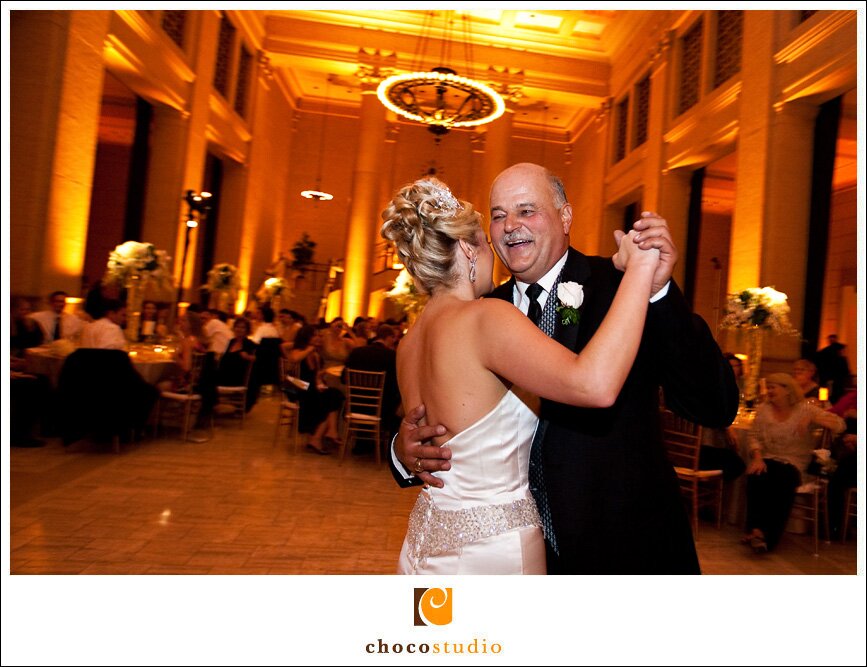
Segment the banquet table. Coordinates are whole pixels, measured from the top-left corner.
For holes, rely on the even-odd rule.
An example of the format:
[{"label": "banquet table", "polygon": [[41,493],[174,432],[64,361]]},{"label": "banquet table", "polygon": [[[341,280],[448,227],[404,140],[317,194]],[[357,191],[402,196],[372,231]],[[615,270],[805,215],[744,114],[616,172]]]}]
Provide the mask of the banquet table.
[{"label": "banquet table", "polygon": [[[172,374],[175,365],[173,348],[165,345],[155,345],[135,344],[129,346],[128,353],[133,365],[147,383],[154,385]],[[61,349],[50,346],[33,347],[26,351],[27,369],[29,373],[48,377],[52,387],[57,389],[60,373],[67,356],[73,350]]]}]

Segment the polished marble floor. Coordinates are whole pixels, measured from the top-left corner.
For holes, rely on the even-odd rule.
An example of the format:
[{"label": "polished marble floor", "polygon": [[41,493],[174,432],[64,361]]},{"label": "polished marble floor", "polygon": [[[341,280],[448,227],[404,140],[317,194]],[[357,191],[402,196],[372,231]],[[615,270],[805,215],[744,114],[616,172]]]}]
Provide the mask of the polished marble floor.
[{"label": "polished marble floor", "polygon": [[[242,431],[237,420],[221,418],[212,439],[204,443],[182,442],[172,433],[123,447],[117,456],[109,445],[83,441],[65,451],[56,438],[42,448],[10,450],[10,566],[12,574],[384,574],[393,573],[415,492],[397,489],[385,464],[377,468],[371,456],[348,456],[342,465],[336,456],[317,456],[299,447],[295,453],[284,433],[274,447],[275,398],[265,396],[252,411]],[[856,542],[821,544],[819,558],[812,555],[812,542],[804,535],[787,534],[776,552],[758,557],[738,543],[739,530],[726,524],[719,531],[710,523],[701,526],[698,548],[703,571],[707,574],[854,574],[856,570]]]}]

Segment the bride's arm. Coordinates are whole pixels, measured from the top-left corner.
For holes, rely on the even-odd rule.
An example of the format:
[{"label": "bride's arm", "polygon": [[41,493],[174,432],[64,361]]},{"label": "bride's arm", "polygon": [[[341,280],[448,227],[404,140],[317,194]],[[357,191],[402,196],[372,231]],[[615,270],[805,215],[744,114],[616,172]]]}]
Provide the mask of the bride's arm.
[{"label": "bride's arm", "polygon": [[496,299],[483,299],[478,310],[477,348],[484,367],[521,387],[545,398],[582,407],[608,407],[614,403],[633,364],[640,343],[650,296],[652,279],[658,263],[658,250],[643,251],[633,246],[631,237],[622,244],[621,257],[627,255],[627,269],[607,315],[590,342],[578,355],[547,336],[510,304]]}]

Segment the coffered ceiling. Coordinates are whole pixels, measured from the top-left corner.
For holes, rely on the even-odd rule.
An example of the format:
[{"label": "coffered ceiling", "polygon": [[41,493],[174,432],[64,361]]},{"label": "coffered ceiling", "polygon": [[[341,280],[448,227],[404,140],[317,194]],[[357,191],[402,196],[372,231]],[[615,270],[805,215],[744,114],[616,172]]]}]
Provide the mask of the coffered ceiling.
[{"label": "coffered ceiling", "polygon": [[652,19],[653,12],[598,10],[505,10],[488,9],[460,12],[451,10],[267,11],[264,17],[264,51],[301,108],[321,108],[326,96],[332,105],[359,105],[364,65],[394,71],[411,71],[443,65],[513,92],[509,104],[515,112],[515,127],[526,132],[566,133],[573,130],[589,114],[595,114],[608,96],[612,57],[640,27]]}]

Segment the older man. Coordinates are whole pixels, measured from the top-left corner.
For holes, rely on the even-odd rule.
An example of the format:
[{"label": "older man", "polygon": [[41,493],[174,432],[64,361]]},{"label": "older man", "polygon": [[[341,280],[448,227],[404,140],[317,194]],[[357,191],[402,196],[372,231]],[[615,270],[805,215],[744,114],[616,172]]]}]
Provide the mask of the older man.
[{"label": "older man", "polygon": [[[658,247],[661,257],[639,354],[614,406],[604,409],[584,409],[543,400],[541,419],[531,453],[530,483],[544,522],[549,573],[699,573],[697,555],[674,473],[662,447],[659,424],[659,387],[663,388],[667,405],[687,418],[715,428],[729,425],[737,412],[738,394],[734,376],[704,321],[692,314],[671,276],[677,254],[664,219],[645,212],[633,227],[640,232],[636,240],[643,248]],[[573,214],[561,180],[540,165],[525,163],[509,167],[496,178],[491,190],[491,235],[494,248],[514,277],[489,296],[509,300],[525,313],[531,310],[541,313],[540,328],[577,353],[587,344],[607,312],[623,274],[609,257],[589,257],[568,246]],[[443,483],[429,473],[450,468],[448,449],[422,445],[423,440],[444,431],[435,426],[418,427],[413,421],[424,413],[420,408],[408,414],[394,448],[398,458],[421,481],[439,486]],[[558,285],[571,282],[582,286],[584,296],[578,323],[564,324],[553,313],[558,301]],[[521,350],[503,350],[503,354],[521,354]],[[399,482],[407,475],[395,468]]]}]

